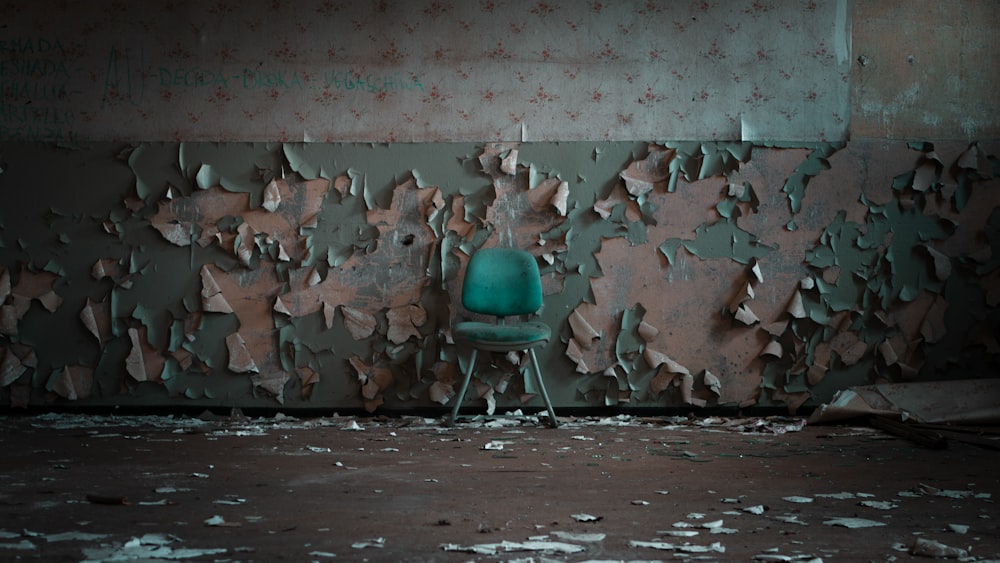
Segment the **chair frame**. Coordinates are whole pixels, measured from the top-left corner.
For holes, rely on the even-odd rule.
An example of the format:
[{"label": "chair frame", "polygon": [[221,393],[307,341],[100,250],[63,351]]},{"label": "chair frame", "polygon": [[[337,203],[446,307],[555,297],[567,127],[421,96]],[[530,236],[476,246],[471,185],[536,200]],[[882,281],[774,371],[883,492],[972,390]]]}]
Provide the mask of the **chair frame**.
[{"label": "chair frame", "polygon": [[[522,342],[473,342],[456,335],[456,341],[460,344],[468,345],[471,349],[471,354],[468,366],[464,374],[464,379],[449,418],[445,421],[447,426],[453,426],[456,420],[475,371],[480,351],[491,353],[495,352],[526,351],[530,359],[530,366],[524,370],[524,376],[529,378],[528,371],[532,373],[548,412],[550,426],[554,428],[558,426],[558,422],[555,411],[545,387],[536,353],[536,349],[548,344],[551,339],[551,332],[548,338],[534,341],[526,344]],[[498,325],[505,325],[505,316],[482,311],[475,311],[494,316]],[[536,260],[531,256],[534,274],[538,276]],[[523,315],[512,315],[510,316],[529,317],[538,312],[534,312]],[[493,249],[482,249],[477,252],[487,252]],[[463,280],[463,304],[464,302],[464,284]],[[526,251],[519,251],[524,253],[530,256]]]}]

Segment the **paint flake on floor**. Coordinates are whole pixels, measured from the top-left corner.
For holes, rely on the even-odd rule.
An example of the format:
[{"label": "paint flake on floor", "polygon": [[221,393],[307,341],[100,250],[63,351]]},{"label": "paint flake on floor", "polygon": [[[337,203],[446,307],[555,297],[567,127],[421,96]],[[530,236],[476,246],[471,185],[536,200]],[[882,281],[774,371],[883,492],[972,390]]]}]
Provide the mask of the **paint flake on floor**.
[{"label": "paint flake on floor", "polygon": [[[255,419],[234,411],[230,416],[205,416],[201,418],[49,415],[18,419],[27,431],[72,435],[110,451],[118,444],[130,456],[145,456],[155,448],[187,448],[199,443],[236,456],[249,447],[254,465],[240,465],[241,473],[267,472],[269,456],[282,471],[260,478],[256,487],[232,490],[225,463],[216,460],[185,466],[183,471],[148,472],[131,476],[149,483],[141,489],[97,491],[102,496],[133,499],[129,503],[88,507],[153,520],[158,512],[201,507],[182,530],[202,530],[201,534],[291,534],[281,514],[268,510],[261,496],[269,492],[306,506],[320,490],[328,500],[320,514],[336,509],[336,496],[351,496],[351,505],[361,516],[373,510],[392,510],[398,499],[421,494],[420,490],[450,491],[460,479],[497,477],[487,489],[508,481],[548,488],[558,466],[575,463],[574,475],[592,474],[600,487],[612,487],[635,478],[634,469],[650,461],[676,471],[685,462],[679,457],[664,465],[659,453],[693,451],[718,463],[741,463],[740,468],[763,467],[757,477],[703,483],[704,469],[691,479],[660,476],[610,503],[588,504],[585,498],[567,497],[573,509],[534,523],[520,541],[514,535],[528,526],[508,517],[492,520],[470,513],[430,514],[431,522],[414,524],[444,528],[455,537],[443,537],[432,549],[493,556],[523,552],[536,559],[609,552],[616,546],[672,552],[674,558],[748,557],[744,543],[769,528],[801,543],[801,550],[757,551],[759,561],[794,561],[839,560],[835,551],[812,548],[811,538],[831,534],[863,534],[868,526],[898,531],[905,516],[935,500],[965,509],[947,516],[950,523],[920,528],[929,540],[938,532],[974,545],[989,541],[984,530],[993,530],[991,483],[921,479],[898,483],[913,496],[895,495],[891,502],[879,499],[885,491],[855,492],[867,484],[830,481],[827,490],[808,483],[819,475],[819,466],[787,472],[789,461],[834,453],[842,459],[877,459],[886,448],[910,448],[905,442],[874,442],[862,436],[812,440],[817,429],[800,428],[809,435],[745,432],[743,428],[764,428],[753,420],[719,417],[712,420],[640,417],[564,417],[568,430],[548,431],[523,415],[497,428],[477,423],[446,429],[436,417],[344,417],[298,418],[286,415]],[[209,549],[187,551],[180,540],[155,546],[153,537],[132,541],[97,525],[80,525],[45,534],[1,533],[0,551],[42,553],[46,545],[56,541],[93,549],[84,556],[97,561],[133,553],[171,558],[237,558],[233,552],[216,552],[218,544],[197,541]],[[336,534],[321,530],[307,545],[318,560],[350,548],[395,556],[404,548],[400,530],[366,527],[368,531],[331,545],[319,540]],[[457,470],[448,474],[424,471],[414,480],[418,459],[428,450]],[[53,480],[81,468],[67,455],[46,455]],[[645,529],[646,539],[622,531],[623,522],[646,521],[651,510],[659,520]],[[397,464],[409,472],[405,493],[382,476],[398,470]],[[524,495],[514,509],[547,510],[543,497]],[[802,477],[807,488],[773,491],[775,484]],[[828,440],[856,443],[868,453],[861,455]],[[883,507],[892,505],[892,518],[870,517]],[[672,530],[656,531],[665,516],[676,522]],[[641,495],[665,494],[664,484],[671,485],[671,494],[641,501]],[[977,530],[971,533],[963,518],[977,518]],[[506,537],[476,542],[482,532]],[[686,502],[695,487],[702,504]],[[825,472],[839,471],[836,463],[822,466]],[[482,448],[489,443],[504,445],[503,449]],[[788,426],[788,420],[772,420],[773,425]],[[355,426],[365,432],[340,432]],[[474,510],[488,512],[494,507],[485,505]],[[431,528],[419,528],[420,535],[429,535]]]},{"label": "paint flake on floor", "polygon": [[838,526],[852,529],[876,527],[886,526],[886,523],[863,518],[853,517],[835,517],[822,522],[826,525],[831,526]]},{"label": "paint flake on floor", "polygon": [[445,551],[463,552],[486,555],[494,555],[503,553],[527,551],[548,554],[561,554],[568,555],[582,552],[587,549],[582,546],[564,542],[529,540],[522,542],[506,541],[471,545],[466,546],[455,544],[444,544],[440,547]]},{"label": "paint flake on floor", "polygon": [[81,563],[100,563],[112,561],[139,561],[146,560],[153,561],[199,559],[226,554],[230,551],[226,548],[197,548],[171,547],[172,544],[181,542],[178,538],[165,536],[160,534],[147,534],[140,537],[135,537],[121,544],[108,547],[88,548],[83,549],[85,558]]}]

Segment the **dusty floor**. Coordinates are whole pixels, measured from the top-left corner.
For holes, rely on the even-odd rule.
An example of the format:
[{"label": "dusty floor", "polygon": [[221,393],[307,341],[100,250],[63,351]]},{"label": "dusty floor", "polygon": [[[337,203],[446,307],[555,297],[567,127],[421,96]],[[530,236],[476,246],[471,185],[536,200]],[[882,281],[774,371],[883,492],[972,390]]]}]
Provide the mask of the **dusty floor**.
[{"label": "dusty floor", "polygon": [[796,419],[567,418],[558,430],[535,424],[531,417],[469,422],[448,430],[436,419],[405,417],[379,420],[349,417],[224,419],[52,415],[0,417],[0,560],[9,561],[429,561],[646,561],[682,559],[720,561],[878,561],[927,560],[907,552],[927,540],[968,551],[968,560],[1000,560],[1000,452],[954,441],[944,450],[926,449],[870,429],[847,426],[804,426]]}]

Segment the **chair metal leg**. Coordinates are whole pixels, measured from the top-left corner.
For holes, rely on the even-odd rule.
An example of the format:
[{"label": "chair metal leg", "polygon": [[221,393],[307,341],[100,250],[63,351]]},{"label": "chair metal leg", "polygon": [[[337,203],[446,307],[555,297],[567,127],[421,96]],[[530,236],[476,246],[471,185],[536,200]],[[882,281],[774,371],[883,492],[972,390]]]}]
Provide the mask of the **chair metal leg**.
[{"label": "chair metal leg", "polygon": [[453,426],[458,415],[461,406],[464,400],[465,395],[469,387],[477,358],[478,352],[477,348],[473,348],[467,373],[465,375],[461,389],[457,396],[456,402],[450,417],[446,423],[446,426]]},{"label": "chair metal leg", "polygon": [[546,390],[541,373],[534,348],[528,350],[534,370],[536,379],[544,402],[547,407],[552,427],[554,428],[558,427],[558,423],[555,412]]}]

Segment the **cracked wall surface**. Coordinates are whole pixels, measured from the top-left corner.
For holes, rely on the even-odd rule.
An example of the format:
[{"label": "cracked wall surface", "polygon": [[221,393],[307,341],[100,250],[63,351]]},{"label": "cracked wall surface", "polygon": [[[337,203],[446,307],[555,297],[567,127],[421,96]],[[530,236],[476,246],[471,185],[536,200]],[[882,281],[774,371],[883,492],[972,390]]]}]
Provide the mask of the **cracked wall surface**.
[{"label": "cracked wall surface", "polygon": [[[464,265],[478,247],[513,246],[532,251],[542,269],[545,304],[540,315],[557,337],[539,356],[556,406],[640,407],[789,405],[826,401],[838,390],[855,384],[995,376],[998,362],[1000,224],[997,143],[856,141],[780,147],[741,142],[626,142],[439,144],[430,145],[149,143],[129,146],[102,144],[76,151],[16,143],[4,143],[0,189],[11,196],[0,212],[0,358],[0,398],[11,406],[169,404],[385,409],[423,408],[445,403],[454,395],[464,355],[449,337],[453,321],[472,316],[457,301]],[[514,354],[495,358],[478,373],[474,393],[486,405],[514,406],[537,400],[523,384],[524,357]]]}]

